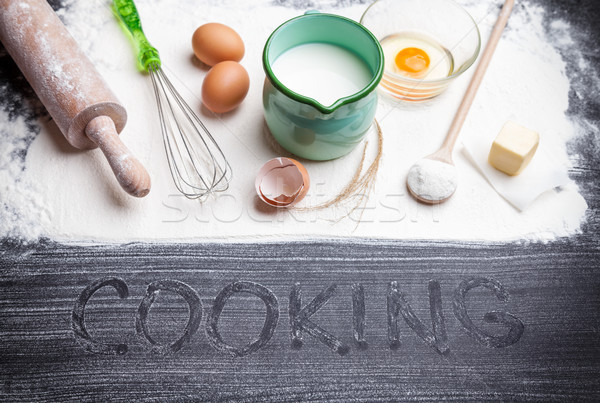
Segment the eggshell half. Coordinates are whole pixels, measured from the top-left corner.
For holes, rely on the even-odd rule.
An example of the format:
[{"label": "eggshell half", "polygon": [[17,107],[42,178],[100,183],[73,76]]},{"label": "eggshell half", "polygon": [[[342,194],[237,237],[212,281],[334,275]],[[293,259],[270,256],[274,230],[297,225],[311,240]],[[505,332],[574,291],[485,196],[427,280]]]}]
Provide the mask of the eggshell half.
[{"label": "eggshell half", "polygon": [[255,181],[255,187],[257,194],[262,201],[271,206],[276,207],[289,207],[295,204],[304,198],[307,193],[310,186],[310,180],[306,168],[299,162],[291,158],[279,157],[268,161],[263,165],[258,174]]}]

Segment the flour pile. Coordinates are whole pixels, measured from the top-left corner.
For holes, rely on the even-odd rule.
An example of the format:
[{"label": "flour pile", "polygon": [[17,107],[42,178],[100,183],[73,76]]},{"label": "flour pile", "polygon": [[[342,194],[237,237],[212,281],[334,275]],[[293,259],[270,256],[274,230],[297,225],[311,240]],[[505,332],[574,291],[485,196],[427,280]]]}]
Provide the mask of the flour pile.
[{"label": "flour pile", "polygon": [[[136,0],[146,34],[161,53],[164,65],[177,87],[217,139],[231,163],[234,175],[230,190],[200,203],[182,198],[174,188],[165,158],[150,78],[136,70],[134,50],[105,1],[68,1],[60,15],[67,27],[128,110],[129,120],[121,138],[147,167],[154,183],[150,194],[142,200],[129,197],[119,187],[100,151],[79,152],[68,145],[51,121],[42,117],[36,127],[28,127],[23,117],[8,108],[0,112],[0,236],[31,241],[41,237],[68,242],[95,240],[114,242],[141,240],[182,241],[262,240],[345,237],[404,239],[507,240],[551,240],[578,232],[587,207],[575,184],[544,194],[521,214],[500,197],[458,149],[454,156],[460,179],[456,194],[442,206],[425,206],[413,201],[405,187],[406,175],[413,162],[439,148],[474,69],[455,81],[448,90],[432,102],[416,105],[397,104],[381,98],[377,116],[384,135],[383,156],[375,190],[365,205],[346,217],[348,206],[321,210],[270,210],[263,207],[254,194],[254,176],[264,162],[279,155],[270,145],[271,140],[265,132],[262,114],[262,48],[269,34],[281,23],[303,12],[291,1],[180,1]],[[554,38],[545,37],[543,8],[525,2],[515,9],[464,126],[462,135],[484,131],[497,132],[506,120],[513,120],[539,132],[560,166],[570,167],[566,143],[577,136],[577,128],[566,116],[570,84],[557,46],[571,39],[569,26],[558,20]],[[193,31],[203,22],[223,22],[238,31],[246,44],[246,55],[241,62],[251,75],[250,94],[238,110],[218,117],[202,109],[199,98],[202,80],[208,70],[194,61],[190,42]],[[351,178],[362,155],[362,146],[347,156],[330,162],[306,162],[313,187],[299,207],[309,207],[333,198]],[[487,40],[501,4],[497,3],[463,0],[463,4],[479,24],[483,41]],[[349,2],[312,1],[311,7],[359,20],[367,4],[341,5]],[[375,134],[367,139],[370,153],[377,147]],[[39,131],[33,142],[27,140]]]}]

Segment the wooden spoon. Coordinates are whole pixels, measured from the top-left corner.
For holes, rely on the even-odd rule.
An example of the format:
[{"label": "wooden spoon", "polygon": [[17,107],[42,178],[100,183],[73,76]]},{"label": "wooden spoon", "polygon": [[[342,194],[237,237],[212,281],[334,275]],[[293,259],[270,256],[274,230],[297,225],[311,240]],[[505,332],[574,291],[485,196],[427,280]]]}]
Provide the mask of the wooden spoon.
[{"label": "wooden spoon", "polygon": [[[506,0],[502,8],[480,61],[459,107],[442,146],[435,152],[419,161],[411,167],[407,180],[407,187],[409,191],[418,201],[429,204],[435,204],[445,202],[454,194],[457,185],[456,170],[452,158],[452,152],[461,129],[485,73],[513,8],[515,0]],[[435,161],[440,163],[432,163],[428,161]]]}]

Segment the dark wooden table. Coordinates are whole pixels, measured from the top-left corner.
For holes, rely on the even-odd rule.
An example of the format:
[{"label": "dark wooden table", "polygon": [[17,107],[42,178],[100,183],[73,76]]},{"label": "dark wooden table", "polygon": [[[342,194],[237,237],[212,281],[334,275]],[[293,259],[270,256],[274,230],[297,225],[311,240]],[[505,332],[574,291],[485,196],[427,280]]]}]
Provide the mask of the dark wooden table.
[{"label": "dark wooden table", "polygon": [[[324,400],[328,401],[421,400],[600,400],[600,190],[598,184],[600,156],[597,133],[591,132],[569,145],[575,168],[571,171],[590,207],[582,234],[548,244],[363,241],[359,240],[260,244],[140,244],[78,247],[56,244],[46,239],[29,246],[8,238],[0,240],[0,399],[5,400]],[[598,75],[599,7],[595,0],[579,1],[550,0],[545,6],[578,27],[578,41]],[[0,96],[0,107],[18,109],[31,120],[41,110],[10,58],[0,56],[0,83],[10,90]],[[570,111],[573,118],[600,123],[599,89],[591,86],[583,98],[571,96]]]}]

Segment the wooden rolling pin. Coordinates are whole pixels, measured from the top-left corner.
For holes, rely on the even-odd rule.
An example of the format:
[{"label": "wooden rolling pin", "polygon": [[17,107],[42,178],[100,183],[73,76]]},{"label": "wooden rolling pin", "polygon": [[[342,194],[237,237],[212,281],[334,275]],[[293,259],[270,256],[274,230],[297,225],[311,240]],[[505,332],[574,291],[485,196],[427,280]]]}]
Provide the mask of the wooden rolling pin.
[{"label": "wooden rolling pin", "polygon": [[0,0],[0,40],[20,69],[70,144],[79,149],[90,149],[100,147],[107,159],[118,181],[125,191],[134,196],[144,197],[150,191],[150,179],[147,171],[120,140],[118,135],[125,125],[127,117],[125,109],[119,102],[90,61],[81,50],[53,10],[45,0]]}]

